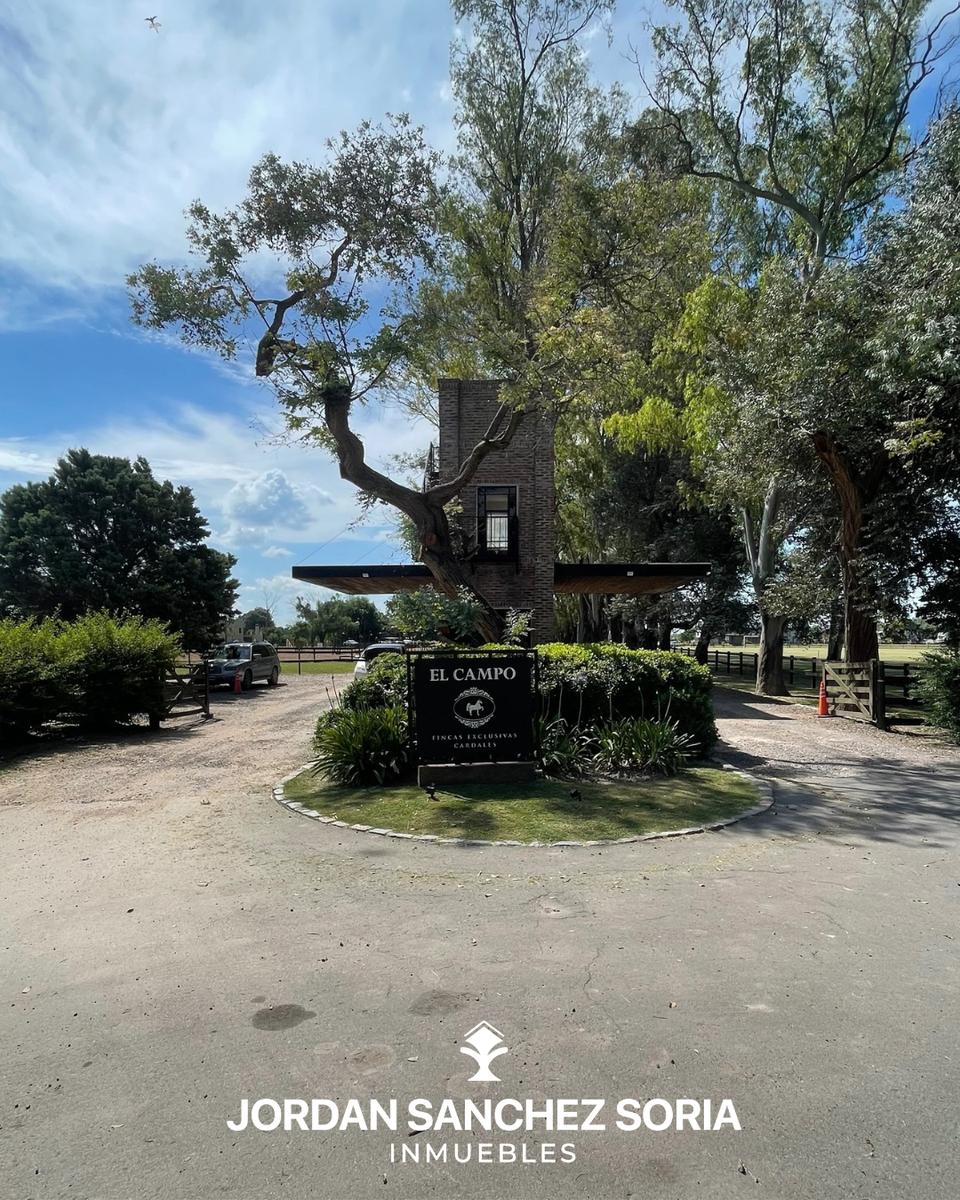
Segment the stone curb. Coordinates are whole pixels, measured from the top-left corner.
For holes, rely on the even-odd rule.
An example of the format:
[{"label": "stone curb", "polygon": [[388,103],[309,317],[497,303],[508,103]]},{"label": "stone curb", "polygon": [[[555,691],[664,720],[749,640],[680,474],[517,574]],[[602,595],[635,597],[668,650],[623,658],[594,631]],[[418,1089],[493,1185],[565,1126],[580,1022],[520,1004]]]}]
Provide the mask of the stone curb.
[{"label": "stone curb", "polygon": [[617,839],[548,842],[503,840],[494,841],[456,838],[444,838],[437,835],[420,835],[350,823],[320,814],[296,801],[288,800],[284,794],[284,785],[311,768],[309,763],[286,776],[271,790],[274,800],[289,811],[331,826],[397,839],[471,848],[497,846],[529,848],[581,848],[604,847],[672,838],[715,831],[761,814],[769,810],[774,803],[773,788],[770,781],[725,763],[718,763],[722,769],[735,772],[752,783],[761,795],[761,802],[738,815],[708,824]]}]

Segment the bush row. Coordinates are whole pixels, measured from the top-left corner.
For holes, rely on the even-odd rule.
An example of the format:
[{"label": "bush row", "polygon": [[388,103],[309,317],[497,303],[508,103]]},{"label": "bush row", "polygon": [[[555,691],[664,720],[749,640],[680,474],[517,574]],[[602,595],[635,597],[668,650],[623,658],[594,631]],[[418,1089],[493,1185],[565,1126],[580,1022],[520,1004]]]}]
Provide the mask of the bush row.
[{"label": "bush row", "polygon": [[17,622],[9,619],[0,620],[0,738],[9,742],[54,721],[77,723],[86,727],[105,727],[130,720],[135,715],[159,711],[162,706],[161,672],[174,664],[180,646],[160,622],[133,617],[120,619],[96,612],[70,622],[55,620]]},{"label": "bush row", "polygon": [[[640,770],[672,772],[686,756],[707,754],[716,741],[709,670],[687,657],[667,652],[634,651],[615,644],[571,645],[558,643],[540,646],[539,727],[545,769],[569,775],[589,765],[605,771]],[[382,655],[341,693],[339,708],[320,716],[315,743],[323,773],[341,783],[383,783],[400,776],[408,766],[406,746],[407,669],[401,656]]]},{"label": "bush row", "polygon": [[[668,652],[632,650],[614,643],[576,645],[553,643],[538,646],[540,661],[540,715],[545,721],[561,717],[572,727],[585,727],[629,716],[674,723],[681,734],[689,735],[698,753],[707,754],[717,739],[711,696],[712,680],[709,669],[686,656]],[[342,706],[353,711],[366,708],[406,706],[406,668],[401,656],[385,655],[375,660],[367,674],[359,677],[342,692]]]}]

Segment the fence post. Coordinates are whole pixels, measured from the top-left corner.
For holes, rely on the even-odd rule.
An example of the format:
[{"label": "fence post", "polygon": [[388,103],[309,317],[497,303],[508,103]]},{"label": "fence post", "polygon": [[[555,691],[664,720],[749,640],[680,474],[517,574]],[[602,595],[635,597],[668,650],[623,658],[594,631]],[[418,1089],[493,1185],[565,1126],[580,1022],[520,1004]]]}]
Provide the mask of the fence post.
[{"label": "fence post", "polygon": [[885,668],[880,659],[873,659],[871,663],[871,711],[878,729],[883,730],[887,729],[886,707]]},{"label": "fence post", "polygon": [[789,683],[792,687],[795,681],[794,678],[794,655],[791,653],[788,657],[789,667]]}]

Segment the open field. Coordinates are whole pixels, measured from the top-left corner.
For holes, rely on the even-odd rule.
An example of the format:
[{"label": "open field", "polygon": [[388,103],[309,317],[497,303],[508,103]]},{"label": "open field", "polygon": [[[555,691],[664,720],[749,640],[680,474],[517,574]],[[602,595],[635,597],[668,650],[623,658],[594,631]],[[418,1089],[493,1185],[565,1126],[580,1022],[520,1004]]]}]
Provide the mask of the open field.
[{"label": "open field", "polygon": [[281,661],[281,670],[284,675],[297,674],[353,675],[355,663],[347,661],[329,660],[319,662],[303,661],[299,664],[295,661]]},{"label": "open field", "polygon": [[[908,662],[912,664],[921,660],[924,654],[935,652],[941,648],[935,645],[885,643],[880,645],[879,652],[881,660],[888,662]],[[826,643],[812,644],[785,644],[784,654],[800,657],[814,657],[823,658],[826,654]],[[711,643],[709,651],[757,653],[759,647],[755,644],[736,646],[725,643]]]},{"label": "open field", "polygon": [[545,779],[527,784],[501,785],[462,785],[453,790],[437,790],[435,800],[416,784],[362,789],[335,786],[307,772],[286,784],[286,795],[319,812],[348,822],[412,833],[489,840],[543,841],[615,839],[711,823],[733,816],[757,804],[758,790],[740,774],[710,767],[692,767],[671,778],[599,781]]}]

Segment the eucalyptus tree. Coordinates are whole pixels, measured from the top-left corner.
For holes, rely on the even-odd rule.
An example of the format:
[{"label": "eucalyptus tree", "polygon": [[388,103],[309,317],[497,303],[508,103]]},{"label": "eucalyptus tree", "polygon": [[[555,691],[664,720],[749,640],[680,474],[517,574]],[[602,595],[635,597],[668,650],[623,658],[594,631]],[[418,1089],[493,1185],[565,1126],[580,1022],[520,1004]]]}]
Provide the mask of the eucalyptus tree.
[{"label": "eucalyptus tree", "polygon": [[[792,352],[786,341],[774,346],[764,326],[782,303],[792,315],[812,303],[827,265],[858,252],[865,223],[883,204],[915,151],[906,131],[910,102],[951,49],[954,6],[924,27],[925,0],[844,0],[828,5],[790,0],[667,0],[682,19],[652,29],[656,63],[648,88],[651,106],[638,129],[638,150],[714,186],[726,236],[734,230],[739,284],[755,295],[758,335],[779,357]],[[832,483],[838,514],[837,543],[843,582],[848,658],[866,658],[876,654],[876,627],[859,566],[863,523],[857,508],[858,479],[850,472],[829,421],[817,427],[780,417],[781,397],[768,383],[775,365],[754,354],[759,370],[747,385],[753,397],[741,420],[727,420],[724,453],[735,466],[771,465],[744,507],[741,487],[731,501],[743,509],[745,542],[760,605],[808,500],[807,464],[814,454]],[[778,615],[767,609],[761,658],[758,691],[781,691]],[[743,401],[743,364],[734,377],[716,381],[728,403]],[[774,435],[767,447],[757,446],[764,424]],[[758,414],[761,427],[749,428]]]},{"label": "eucalyptus tree", "polygon": [[[199,201],[189,208],[188,245],[200,264],[195,267],[144,266],[130,278],[135,321],[152,328],[176,328],[183,340],[233,358],[255,337],[255,372],[273,383],[292,435],[328,448],[338,460],[340,474],[368,497],[393,507],[413,524],[422,558],[440,589],[453,599],[465,589],[478,600],[478,633],[494,640],[502,624],[462,561],[447,510],[487,456],[507,447],[524,417],[525,402],[539,402],[537,335],[528,310],[533,278],[541,263],[551,201],[560,178],[597,152],[586,149],[602,125],[577,39],[613,0],[454,0],[453,10],[464,29],[452,48],[452,75],[461,152],[443,181],[440,160],[406,117],[391,117],[383,127],[368,123],[329,142],[326,160],[318,166],[266,156],[251,171],[247,196],[234,208],[216,214]],[[374,398],[395,396],[414,368],[436,370],[458,358],[511,373],[518,383],[484,434],[451,475],[422,491],[372,466],[352,420],[356,407]]]}]

